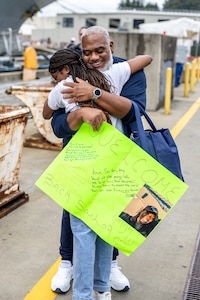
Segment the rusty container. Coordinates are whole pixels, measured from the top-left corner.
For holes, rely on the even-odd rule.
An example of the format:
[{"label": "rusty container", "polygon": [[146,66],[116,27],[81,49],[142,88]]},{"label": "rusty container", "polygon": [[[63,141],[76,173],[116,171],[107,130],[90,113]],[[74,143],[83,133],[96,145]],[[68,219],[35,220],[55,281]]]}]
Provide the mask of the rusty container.
[{"label": "rusty container", "polygon": [[[59,150],[60,149],[62,148],[62,139],[57,138],[54,134],[51,125],[51,120],[45,120],[42,115],[43,107],[45,102],[48,97],[49,92],[51,91],[52,87],[51,85],[47,86],[41,86],[37,85],[35,86],[12,86],[10,89],[11,93],[21,100],[24,103],[29,107],[33,118],[34,123],[38,131],[43,138],[48,142],[52,144],[57,146]],[[38,147],[40,147],[39,144]]]},{"label": "rusty container", "polygon": [[0,106],[0,216],[1,218],[2,209],[10,202],[25,193],[21,191],[19,187],[19,172],[22,152],[25,133],[25,128],[27,123],[28,117],[30,110],[28,107],[16,106]]}]

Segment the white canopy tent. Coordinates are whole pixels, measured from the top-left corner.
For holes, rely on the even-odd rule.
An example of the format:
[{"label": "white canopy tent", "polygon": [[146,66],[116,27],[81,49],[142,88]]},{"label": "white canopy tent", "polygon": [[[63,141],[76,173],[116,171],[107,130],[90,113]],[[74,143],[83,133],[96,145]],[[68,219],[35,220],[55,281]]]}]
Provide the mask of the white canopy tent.
[{"label": "white canopy tent", "polygon": [[200,32],[200,22],[194,20],[189,18],[180,18],[178,19],[172,20],[159,22],[151,23],[144,23],[139,25],[139,28],[140,32],[144,33],[161,34],[172,36],[174,36],[178,38],[191,38],[196,35]]},{"label": "white canopy tent", "polygon": [[19,34],[26,35],[27,35],[31,36],[33,28],[34,29],[36,29],[36,26],[31,24],[27,24],[25,23],[20,27],[19,32]]}]

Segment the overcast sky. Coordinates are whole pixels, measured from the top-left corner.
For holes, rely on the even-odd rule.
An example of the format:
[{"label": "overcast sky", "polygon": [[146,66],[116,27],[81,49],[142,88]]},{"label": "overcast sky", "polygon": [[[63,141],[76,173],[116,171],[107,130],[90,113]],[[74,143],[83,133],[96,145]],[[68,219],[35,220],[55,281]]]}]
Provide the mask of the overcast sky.
[{"label": "overcast sky", "polygon": [[[58,0],[53,3],[43,8],[39,14],[37,15],[54,15],[58,13],[62,13],[71,11],[72,12],[81,12],[85,13],[96,12],[104,12],[115,11],[121,1],[119,0],[79,0],[75,2],[74,0]],[[164,1],[165,0],[144,0],[145,3],[149,2],[152,3],[156,3],[161,7]]]}]

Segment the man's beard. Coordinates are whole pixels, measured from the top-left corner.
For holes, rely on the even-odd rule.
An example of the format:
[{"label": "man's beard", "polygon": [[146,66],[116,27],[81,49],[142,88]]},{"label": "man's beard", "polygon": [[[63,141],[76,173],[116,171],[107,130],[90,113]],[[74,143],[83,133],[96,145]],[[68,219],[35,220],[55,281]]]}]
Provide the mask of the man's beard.
[{"label": "man's beard", "polygon": [[99,69],[101,72],[102,72],[107,70],[111,68],[109,67],[111,67],[113,63],[113,59],[111,49],[110,52],[110,57],[108,61],[106,63],[103,68]]}]

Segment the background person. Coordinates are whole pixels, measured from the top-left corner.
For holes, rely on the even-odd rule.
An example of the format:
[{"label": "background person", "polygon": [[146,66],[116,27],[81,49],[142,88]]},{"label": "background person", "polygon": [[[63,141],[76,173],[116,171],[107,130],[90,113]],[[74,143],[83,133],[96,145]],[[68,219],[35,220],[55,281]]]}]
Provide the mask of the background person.
[{"label": "background person", "polygon": [[76,40],[73,36],[70,40],[70,42],[67,47],[69,49],[76,44],[75,43]]},{"label": "background person", "polygon": [[86,30],[87,28],[86,26],[82,26],[79,30],[79,43],[71,46],[70,49],[74,50],[75,51],[81,56],[82,54],[81,43],[81,39],[83,34]]},{"label": "background person", "polygon": [[24,81],[31,80],[35,80],[37,76],[36,76],[38,65],[37,53],[34,47],[33,46],[33,42],[30,42],[26,48],[25,48],[23,56],[24,56],[23,76],[23,78]]}]

